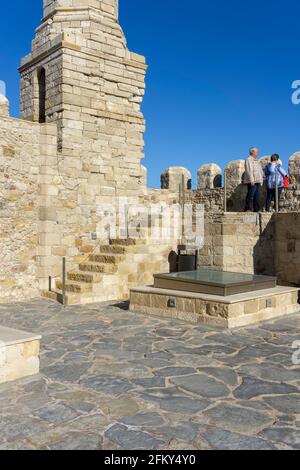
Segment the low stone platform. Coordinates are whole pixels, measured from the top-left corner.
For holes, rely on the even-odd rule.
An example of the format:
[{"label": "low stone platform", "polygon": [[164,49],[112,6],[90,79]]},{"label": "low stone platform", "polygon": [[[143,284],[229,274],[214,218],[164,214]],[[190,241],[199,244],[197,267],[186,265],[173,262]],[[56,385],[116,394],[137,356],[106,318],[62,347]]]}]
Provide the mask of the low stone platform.
[{"label": "low stone platform", "polygon": [[278,286],[274,288],[262,290],[250,293],[239,294],[225,297],[220,296],[162,289],[151,287],[142,287],[132,289],[130,295],[130,310],[156,316],[181,320],[196,323],[204,323],[229,328],[233,328],[245,326],[268,320],[300,311],[300,306],[298,303],[298,295],[299,289],[288,287]]},{"label": "low stone platform", "polygon": [[5,327],[0,327],[0,384],[36,374],[39,372],[39,353],[41,336]]}]

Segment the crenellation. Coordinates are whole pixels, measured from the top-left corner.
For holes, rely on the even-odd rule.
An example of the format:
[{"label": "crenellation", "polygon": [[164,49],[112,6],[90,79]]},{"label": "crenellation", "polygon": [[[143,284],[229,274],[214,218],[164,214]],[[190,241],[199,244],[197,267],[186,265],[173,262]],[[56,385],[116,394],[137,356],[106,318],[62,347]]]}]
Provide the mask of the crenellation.
[{"label": "crenellation", "polygon": [[9,116],[9,102],[7,98],[3,95],[0,92],[0,116]]},{"label": "crenellation", "polygon": [[213,189],[222,187],[222,169],[217,165],[213,163],[209,164],[203,165],[199,168],[198,173],[198,189]]}]

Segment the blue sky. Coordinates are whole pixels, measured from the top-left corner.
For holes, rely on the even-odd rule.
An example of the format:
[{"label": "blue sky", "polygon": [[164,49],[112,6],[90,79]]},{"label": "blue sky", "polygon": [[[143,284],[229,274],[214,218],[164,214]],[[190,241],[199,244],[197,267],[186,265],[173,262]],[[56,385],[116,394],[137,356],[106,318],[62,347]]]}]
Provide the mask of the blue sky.
[{"label": "blue sky", "polygon": [[[260,1],[256,0],[218,0],[214,1],[190,0],[184,2],[172,0],[120,0],[120,19],[131,50],[146,55],[149,66],[147,77],[147,88],[143,109],[147,122],[146,143],[144,164],[148,167],[149,185],[158,187],[161,173],[168,166],[184,166],[190,169],[195,184],[197,168],[205,163],[215,162],[222,166],[231,160],[245,157],[249,146],[260,146],[262,156],[274,152],[280,153],[285,164],[289,156],[300,149],[300,107],[291,103],[291,83],[300,78],[299,35],[300,3],[295,0]],[[19,85],[17,69],[20,57],[29,52],[32,37],[42,15],[42,0],[15,0],[1,4],[1,22],[0,79],[5,81],[13,115],[18,116]]]}]

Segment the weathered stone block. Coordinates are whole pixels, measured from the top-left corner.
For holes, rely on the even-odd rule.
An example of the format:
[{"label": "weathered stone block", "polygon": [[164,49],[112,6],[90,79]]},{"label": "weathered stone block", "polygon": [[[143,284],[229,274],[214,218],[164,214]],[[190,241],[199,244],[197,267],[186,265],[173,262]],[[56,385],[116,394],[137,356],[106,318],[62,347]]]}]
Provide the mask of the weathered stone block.
[{"label": "weathered stone block", "polygon": [[258,300],[254,300],[246,302],[245,301],[244,310],[245,315],[252,314],[252,313],[256,313],[260,310],[259,308],[259,304]]},{"label": "weathered stone block", "polygon": [[4,327],[0,327],[0,383],[12,381],[28,376],[36,374],[39,372],[39,360],[40,336]]}]

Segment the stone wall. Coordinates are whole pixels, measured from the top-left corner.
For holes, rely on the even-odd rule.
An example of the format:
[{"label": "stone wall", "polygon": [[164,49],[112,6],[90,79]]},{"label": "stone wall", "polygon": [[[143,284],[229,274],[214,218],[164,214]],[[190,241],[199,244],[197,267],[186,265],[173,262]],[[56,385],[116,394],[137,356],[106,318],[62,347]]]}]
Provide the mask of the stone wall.
[{"label": "stone wall", "polygon": [[276,215],[276,271],[280,282],[285,285],[300,286],[300,213],[289,213],[285,214],[280,214]]},{"label": "stone wall", "polygon": [[253,273],[265,275],[275,275],[275,268],[274,223],[272,214],[249,215],[242,213],[229,213],[207,219],[206,227],[205,246],[201,251],[199,259],[199,263],[202,265],[228,271],[246,273]]},{"label": "stone wall", "polygon": [[39,280],[43,273],[39,270],[44,264],[51,265],[51,248],[47,248],[46,234],[48,229],[46,219],[47,215],[43,209],[43,204],[49,205],[49,201],[44,193],[45,187],[44,183],[45,163],[48,159],[53,148],[47,142],[55,131],[51,125],[41,126],[40,125],[6,117],[0,117],[0,246],[1,261],[0,266],[0,302],[10,300],[18,300],[39,295]]},{"label": "stone wall", "polygon": [[251,215],[239,213],[228,214],[218,215],[206,220],[205,229],[205,246],[200,252],[199,265],[227,271],[255,274],[277,276],[279,285],[300,286],[300,213],[286,213]]}]

